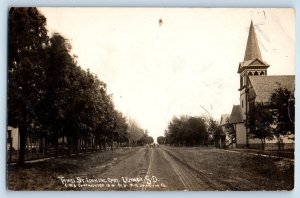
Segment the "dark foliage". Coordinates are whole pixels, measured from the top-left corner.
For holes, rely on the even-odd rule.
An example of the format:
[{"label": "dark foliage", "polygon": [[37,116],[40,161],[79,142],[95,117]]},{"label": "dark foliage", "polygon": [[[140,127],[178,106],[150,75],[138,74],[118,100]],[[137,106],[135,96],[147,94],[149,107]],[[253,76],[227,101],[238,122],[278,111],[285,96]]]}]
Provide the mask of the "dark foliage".
[{"label": "dark foliage", "polygon": [[[126,120],[122,113],[116,110],[112,101],[112,97],[106,92],[106,84],[100,80],[97,76],[89,71],[84,70],[77,64],[76,57],[70,54],[71,46],[68,40],[58,33],[53,34],[50,38],[47,36],[46,23],[46,18],[35,8],[11,8],[9,12],[8,69],[8,122],[9,126],[18,127],[20,134],[20,145],[19,162],[23,163],[25,159],[27,133],[37,133],[44,150],[47,145],[43,142],[47,142],[49,149],[54,146],[57,156],[59,153],[59,144],[66,145],[61,148],[70,152],[83,151],[109,147],[113,149],[116,145],[126,145],[130,141],[130,137]],[[64,142],[66,137],[68,142]]]},{"label": "dark foliage", "polygon": [[170,123],[169,122],[168,128],[165,135],[166,137],[166,142],[173,145],[180,146],[186,146],[207,145],[208,143],[208,135],[206,119],[202,117],[180,116],[182,117],[174,117]]}]

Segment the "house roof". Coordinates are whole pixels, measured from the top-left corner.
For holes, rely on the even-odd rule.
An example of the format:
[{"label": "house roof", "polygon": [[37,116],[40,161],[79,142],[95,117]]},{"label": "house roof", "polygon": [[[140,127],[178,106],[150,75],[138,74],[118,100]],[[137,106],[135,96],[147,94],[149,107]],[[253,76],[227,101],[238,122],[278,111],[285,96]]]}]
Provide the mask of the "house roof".
[{"label": "house roof", "polygon": [[222,114],[221,117],[220,122],[220,126],[222,126],[226,124],[227,119],[231,118],[230,117],[230,114]]},{"label": "house roof", "polygon": [[244,61],[252,60],[257,59],[262,60],[262,58],[258,43],[254,28],[252,20],[251,21],[249,32],[247,43],[244,59]]},{"label": "house roof", "polygon": [[249,76],[249,79],[253,89],[250,89],[249,94],[250,99],[254,98],[258,102],[268,102],[273,92],[280,86],[287,89],[291,91],[295,91],[295,76],[293,75],[279,75],[277,76]]},{"label": "house roof", "polygon": [[244,122],[243,119],[241,110],[240,105],[234,105],[232,109],[232,111],[230,115],[229,122],[232,123],[240,123]]}]

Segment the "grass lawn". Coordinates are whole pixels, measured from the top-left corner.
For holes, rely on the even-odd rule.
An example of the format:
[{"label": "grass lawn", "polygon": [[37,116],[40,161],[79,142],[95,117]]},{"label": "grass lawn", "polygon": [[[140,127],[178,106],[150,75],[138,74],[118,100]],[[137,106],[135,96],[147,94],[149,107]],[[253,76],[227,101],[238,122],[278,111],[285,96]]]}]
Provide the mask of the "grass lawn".
[{"label": "grass lawn", "polygon": [[201,147],[197,148],[168,147],[167,149],[171,151],[176,157],[193,168],[205,173],[213,175],[218,179],[232,184],[238,186],[242,190],[292,190],[294,187],[294,163],[292,162],[274,158],[251,155],[244,153],[234,153],[225,151],[221,149],[217,149]]},{"label": "grass lawn", "polygon": [[91,177],[95,174],[99,173],[103,171],[108,167],[104,166],[108,163],[134,153],[136,150],[136,148],[132,148],[130,149],[119,149],[115,152],[98,152],[85,154],[81,154],[77,156],[70,156],[62,158],[56,158],[41,162],[31,163],[25,164],[21,166],[15,165],[8,166],[7,171],[7,188],[10,190],[67,190],[61,183],[58,177],[61,176],[72,178],[72,177],[83,176]]}]

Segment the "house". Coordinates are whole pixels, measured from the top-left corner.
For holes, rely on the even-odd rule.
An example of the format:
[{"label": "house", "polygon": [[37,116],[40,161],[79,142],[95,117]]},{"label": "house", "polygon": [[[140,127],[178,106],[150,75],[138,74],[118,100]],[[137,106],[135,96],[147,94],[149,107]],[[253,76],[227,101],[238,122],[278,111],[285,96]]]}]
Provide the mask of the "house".
[{"label": "house", "polygon": [[227,147],[231,148],[235,147],[235,136],[229,134],[229,129],[226,128],[226,125],[230,118],[230,114],[222,114],[221,116],[218,133],[214,135],[214,140],[216,149],[217,148],[225,148],[223,147],[229,148]]},{"label": "house", "polygon": [[[261,144],[260,140],[256,138],[252,138],[249,134],[249,130],[244,123],[248,121],[246,116],[252,106],[259,102],[264,104],[268,103],[273,92],[280,86],[289,90],[293,92],[295,91],[295,75],[284,75],[267,76],[267,69],[271,66],[263,60],[257,40],[254,27],[253,22],[251,21],[247,43],[245,52],[244,61],[239,63],[238,71],[237,72],[240,76],[240,86],[239,90],[240,94],[240,105],[234,105],[229,119],[234,128],[236,135],[236,147],[260,148]],[[285,148],[290,147],[294,148],[294,141],[288,137],[282,137],[285,144]],[[266,148],[277,148],[277,140],[275,139],[273,140],[266,140]]]},{"label": "house", "polygon": [[[214,140],[214,144],[215,148],[224,148],[226,145],[226,131],[225,126],[226,122],[225,124],[224,122],[222,127],[219,123],[217,130],[214,132],[213,136]],[[221,123],[222,121],[222,117],[224,117],[224,115],[222,115],[221,118]]]},{"label": "house", "polygon": [[8,126],[7,133],[7,150],[19,150],[19,132],[18,128],[13,128],[15,127]]},{"label": "house", "polygon": [[233,126],[235,133],[236,143],[236,147],[240,147],[242,145],[246,145],[247,141],[246,135],[246,129],[244,125],[244,121],[240,105],[234,105],[232,109],[232,111],[230,115],[229,121]]}]

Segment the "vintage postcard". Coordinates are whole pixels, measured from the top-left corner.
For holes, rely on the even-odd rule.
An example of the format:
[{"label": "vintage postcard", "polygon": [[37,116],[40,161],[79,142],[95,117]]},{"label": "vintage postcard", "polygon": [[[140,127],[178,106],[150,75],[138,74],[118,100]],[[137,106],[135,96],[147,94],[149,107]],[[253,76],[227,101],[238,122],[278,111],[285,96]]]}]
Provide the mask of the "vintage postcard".
[{"label": "vintage postcard", "polygon": [[8,12],[8,88],[7,111],[8,116],[7,137],[7,189],[15,191],[23,190],[86,191],[260,191],[294,190],[295,108],[295,10],[291,8],[175,8],[35,7],[11,7]]}]

